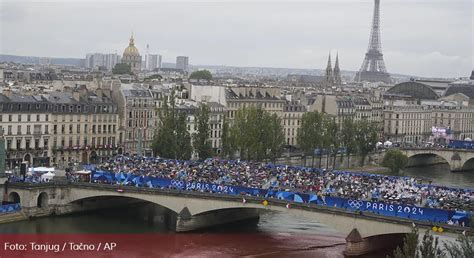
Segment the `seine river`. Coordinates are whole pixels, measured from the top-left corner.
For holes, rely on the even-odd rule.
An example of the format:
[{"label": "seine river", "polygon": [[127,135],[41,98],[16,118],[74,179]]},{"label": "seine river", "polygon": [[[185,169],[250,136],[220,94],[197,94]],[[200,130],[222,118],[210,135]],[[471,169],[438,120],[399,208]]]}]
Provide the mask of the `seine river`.
[{"label": "seine river", "polygon": [[[0,233],[69,233],[76,233],[149,234],[161,235],[164,240],[159,243],[166,246],[175,246],[178,242],[181,246],[184,240],[187,248],[180,248],[178,253],[169,253],[165,256],[181,257],[185,256],[204,257],[214,256],[225,257],[245,256],[250,257],[343,257],[343,253],[345,241],[343,236],[316,222],[288,215],[284,213],[267,213],[263,214],[257,226],[229,226],[204,232],[177,234],[170,232],[162,227],[149,224],[140,220],[127,218],[119,210],[113,209],[79,214],[42,218],[26,221],[0,225]],[[427,181],[431,180],[436,184],[444,184],[452,186],[474,188],[474,173],[451,173],[447,171],[447,167],[434,166],[422,168],[410,169],[401,173],[401,175],[413,176]],[[385,254],[375,254],[370,257],[385,257]]]}]

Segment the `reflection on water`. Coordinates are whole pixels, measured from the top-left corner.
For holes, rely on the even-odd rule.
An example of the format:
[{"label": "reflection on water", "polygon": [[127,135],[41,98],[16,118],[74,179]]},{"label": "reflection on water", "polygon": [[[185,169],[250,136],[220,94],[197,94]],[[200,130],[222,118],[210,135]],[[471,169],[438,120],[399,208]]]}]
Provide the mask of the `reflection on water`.
[{"label": "reflection on water", "polygon": [[[129,217],[127,213],[121,213],[120,208],[111,209],[72,214],[57,216],[36,218],[31,220],[16,222],[5,224],[0,224],[1,233],[39,233],[50,234],[73,233],[156,233],[169,232],[168,228],[159,223],[151,223],[138,219]],[[316,232],[320,234],[333,235],[338,235],[335,231],[315,221],[311,221],[306,218],[291,216],[287,213],[281,212],[265,212],[261,216],[257,227],[250,225],[244,227],[241,225],[235,225],[222,228],[214,228],[211,232],[220,232],[232,230],[234,232],[257,232],[265,234],[272,234],[280,232],[289,233],[312,233]]]},{"label": "reflection on water", "polygon": [[469,188],[474,188],[474,171],[460,172],[450,172],[450,168],[448,164],[442,164],[438,165],[429,166],[421,167],[415,167],[407,168],[397,174],[389,171],[382,173],[384,174],[402,176],[409,176],[422,179],[424,183],[428,183],[431,180],[433,184],[440,185],[445,185],[454,187]]},{"label": "reflection on water", "polygon": [[50,234],[73,233],[81,234],[82,233],[139,233],[162,232],[166,232],[166,229],[160,225],[156,225],[150,228],[149,224],[134,218],[128,218],[124,215],[120,214],[120,209],[110,209],[84,213],[49,217],[36,218],[29,221],[22,221],[0,225],[1,233],[35,233]]},{"label": "reflection on water", "polygon": [[[333,230],[313,221],[303,218],[295,217],[283,212],[269,212],[262,214],[258,226],[249,226],[237,225],[221,227],[208,231],[189,234],[177,234],[168,231],[166,227],[136,219],[130,217],[119,209],[110,209],[106,210],[60,216],[39,218],[31,220],[0,225],[0,232],[7,233],[59,234],[64,233],[85,234],[90,233],[139,234],[150,233],[166,242],[165,246],[173,246],[180,245],[185,241],[187,248],[179,251],[181,255],[186,256],[190,255],[203,257],[219,255],[230,256],[286,257],[290,256],[307,257],[343,257],[342,253],[345,247],[345,241],[343,236],[339,235]],[[175,250],[166,250],[172,255]]]}]

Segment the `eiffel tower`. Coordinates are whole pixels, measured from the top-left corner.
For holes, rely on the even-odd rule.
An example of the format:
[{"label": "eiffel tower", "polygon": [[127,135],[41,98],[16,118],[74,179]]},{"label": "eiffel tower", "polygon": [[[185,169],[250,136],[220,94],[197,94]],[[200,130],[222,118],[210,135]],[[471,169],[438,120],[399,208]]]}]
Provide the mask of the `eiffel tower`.
[{"label": "eiffel tower", "polygon": [[356,81],[361,81],[380,82],[391,83],[391,79],[390,75],[387,71],[384,63],[381,45],[380,34],[380,0],[375,0],[374,12],[373,16],[372,27],[369,43],[368,49],[361,67],[355,78]]}]

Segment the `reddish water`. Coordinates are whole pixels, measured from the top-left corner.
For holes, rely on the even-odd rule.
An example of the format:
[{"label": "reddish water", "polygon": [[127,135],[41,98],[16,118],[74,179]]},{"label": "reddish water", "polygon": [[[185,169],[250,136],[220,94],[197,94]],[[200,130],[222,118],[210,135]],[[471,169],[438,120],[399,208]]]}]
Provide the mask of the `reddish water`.
[{"label": "reddish water", "polygon": [[[42,234],[38,235],[28,234],[0,235],[2,246],[0,253],[0,257],[56,257],[60,254],[66,257],[95,257],[99,254],[108,257],[342,257],[343,243],[340,238],[315,235],[276,234],[272,235],[260,233],[220,233],[184,234],[148,233],[146,234]],[[17,244],[25,246],[24,250],[18,250]],[[49,246],[48,251],[43,246]]]},{"label": "reddish water", "polygon": [[[284,213],[272,213],[264,214],[257,227],[224,227],[207,232],[179,234],[168,232],[162,228],[123,216],[115,214],[78,214],[66,216],[42,218],[33,220],[0,225],[0,239],[4,241],[36,241],[40,243],[57,243],[62,246],[63,242],[85,242],[97,245],[100,242],[118,242],[118,248],[107,254],[113,257],[343,257],[343,252],[345,245],[344,237],[336,234],[331,230],[317,223],[298,218],[292,217]],[[66,256],[86,257],[95,256],[98,252],[69,252]],[[42,257],[54,255],[54,252],[25,253],[25,257],[37,256]],[[7,257],[16,257],[20,253],[10,253]]]}]

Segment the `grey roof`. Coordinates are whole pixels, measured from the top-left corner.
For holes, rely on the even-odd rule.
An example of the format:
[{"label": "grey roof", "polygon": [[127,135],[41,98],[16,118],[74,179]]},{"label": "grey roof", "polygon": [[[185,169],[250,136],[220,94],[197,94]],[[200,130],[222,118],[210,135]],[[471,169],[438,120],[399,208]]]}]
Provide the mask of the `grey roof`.
[{"label": "grey roof", "polygon": [[5,95],[1,94],[0,95],[0,103],[3,103],[9,101],[9,100]]},{"label": "grey roof", "polygon": [[226,99],[242,99],[246,100],[251,99],[256,99],[275,100],[281,100],[281,99],[275,96],[271,96],[267,91],[264,96],[261,91],[258,90],[255,95],[255,97],[252,91],[249,91],[249,95],[245,96],[240,93],[238,96],[232,89],[226,89],[225,94]]},{"label": "grey roof", "polygon": [[44,98],[40,96],[23,95],[16,93],[12,93],[10,97],[8,97],[4,94],[0,94],[0,112],[10,112],[14,113],[18,112],[27,113],[46,112],[50,106],[48,101]]},{"label": "grey roof", "polygon": [[193,105],[187,104],[182,104],[180,105],[176,105],[176,107],[175,107],[177,112],[188,114],[194,114],[197,110],[199,108]]},{"label": "grey roof", "polygon": [[229,89],[226,89],[225,92],[225,97],[228,99],[237,99],[238,97],[235,93],[235,92]]},{"label": "grey roof", "polygon": [[366,98],[362,97],[357,97],[353,98],[353,100],[354,104],[359,105],[370,105],[370,103]]},{"label": "grey roof", "polygon": [[121,87],[121,89],[125,97],[145,97],[151,98],[152,96],[150,89],[144,85],[136,84],[122,84]]},{"label": "grey roof", "polygon": [[[100,97],[92,92],[85,92],[78,100],[74,99],[72,92],[52,92],[48,95],[25,95],[14,93],[9,97],[3,94],[0,94],[0,112],[14,112],[35,113],[39,112],[64,113],[110,113],[116,112],[117,109],[112,100],[106,97]],[[103,107],[106,105],[113,108]]]},{"label": "grey roof", "polygon": [[417,82],[428,86],[434,89],[444,89],[448,88],[450,83],[452,83],[452,81],[448,80],[432,80],[422,79],[418,79],[414,82]]},{"label": "grey roof", "polygon": [[72,93],[66,92],[51,92],[49,96],[48,95],[48,99],[51,103],[58,104],[76,104],[80,103],[73,98]]},{"label": "grey roof", "polygon": [[462,85],[453,85],[449,87],[446,91],[444,95],[447,96],[457,93],[461,93],[469,97],[470,99],[474,99],[474,85],[464,85],[460,84]]},{"label": "grey roof", "polygon": [[287,101],[284,105],[284,109],[282,109],[286,112],[306,112],[306,107],[303,105],[295,101]]},{"label": "grey roof", "polygon": [[312,98],[308,98],[308,103],[306,104],[310,105],[313,105],[316,100],[316,97],[310,97]]},{"label": "grey roof", "polygon": [[210,107],[221,108],[225,108],[225,106],[219,103],[215,102],[207,102],[206,104]]},{"label": "grey roof", "polygon": [[12,93],[12,95],[11,96],[7,98],[6,102],[19,103],[32,103],[41,102],[45,102],[45,100],[41,97],[40,96],[24,95],[16,93]]},{"label": "grey roof", "polygon": [[336,99],[337,106],[340,107],[345,108],[343,107],[352,108],[354,107],[354,103],[351,99],[345,98],[340,98]]},{"label": "grey roof", "polygon": [[434,100],[439,98],[438,94],[433,90],[431,86],[424,83],[409,81],[411,82],[406,82],[398,84],[394,86],[388,90],[386,92],[384,95],[400,95],[409,96],[416,99],[430,99]]}]

